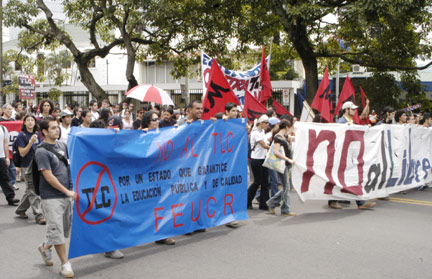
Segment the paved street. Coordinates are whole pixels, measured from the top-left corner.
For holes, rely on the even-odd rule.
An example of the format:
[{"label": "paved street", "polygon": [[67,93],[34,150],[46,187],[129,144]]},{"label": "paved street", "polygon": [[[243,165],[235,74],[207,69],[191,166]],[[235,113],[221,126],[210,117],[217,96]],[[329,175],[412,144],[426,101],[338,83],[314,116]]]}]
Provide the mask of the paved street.
[{"label": "paved street", "polygon": [[[295,217],[273,216],[257,209],[248,210],[249,218],[240,228],[232,229],[224,226],[208,229],[206,233],[200,233],[189,236],[178,236],[176,246],[163,246],[152,243],[123,250],[126,257],[120,260],[107,259],[102,255],[91,255],[70,260],[77,278],[276,278],[417,278],[432,278],[432,187],[424,191],[410,191],[407,195],[399,194],[392,195],[391,201],[377,201],[377,206],[372,210],[361,211],[356,209],[355,203],[340,210],[328,209],[326,201],[300,202],[295,192],[291,193],[292,209],[299,215]],[[0,262],[0,278],[59,278],[59,260],[55,255],[53,268],[45,266],[36,247],[44,239],[45,227],[35,224],[33,215],[29,212],[30,219],[22,220],[15,217],[14,207],[8,206],[1,192],[0,203],[0,245],[3,256]],[[20,182],[17,197],[22,197],[24,184]]]}]

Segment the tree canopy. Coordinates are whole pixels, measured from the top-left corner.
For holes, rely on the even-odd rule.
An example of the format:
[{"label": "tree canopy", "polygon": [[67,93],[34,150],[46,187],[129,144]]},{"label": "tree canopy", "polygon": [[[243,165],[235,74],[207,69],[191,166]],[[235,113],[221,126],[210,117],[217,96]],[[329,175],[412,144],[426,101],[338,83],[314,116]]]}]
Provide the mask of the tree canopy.
[{"label": "tree canopy", "polygon": [[231,49],[236,53],[244,53],[251,44],[259,45],[266,44],[272,39],[275,45],[275,66],[278,70],[273,73],[273,78],[289,73],[288,57],[299,57],[305,67],[307,99],[311,100],[318,87],[318,68],[321,62],[336,65],[338,61],[362,65],[380,72],[388,70],[417,70],[414,59],[420,57],[431,58],[432,42],[428,37],[432,28],[432,8],[429,0],[325,0],[321,1],[309,0],[212,0],[208,1],[196,0],[71,0],[63,2],[67,22],[78,25],[88,32],[91,49],[80,50],[62,27],[64,22],[56,21],[43,0],[10,0],[4,9],[5,25],[21,27],[26,30],[20,35],[20,43],[29,53],[42,47],[53,49],[62,44],[68,49],[77,65],[81,75],[81,81],[98,100],[107,96],[94,79],[87,66],[88,62],[97,56],[105,57],[114,46],[124,48],[128,57],[126,75],[130,88],[138,83],[133,74],[135,61],[151,57],[159,61],[168,59],[175,62],[176,77],[185,76],[190,66],[199,60],[198,50],[205,49],[211,56],[222,57]]}]

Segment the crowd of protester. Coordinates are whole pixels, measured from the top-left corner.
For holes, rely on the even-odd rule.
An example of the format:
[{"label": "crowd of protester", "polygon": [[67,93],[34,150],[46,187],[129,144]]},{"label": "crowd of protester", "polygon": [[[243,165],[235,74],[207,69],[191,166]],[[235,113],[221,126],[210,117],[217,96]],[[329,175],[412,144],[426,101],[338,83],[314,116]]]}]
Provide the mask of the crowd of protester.
[{"label": "crowd of protester", "polygon": [[[8,132],[2,124],[0,131],[0,184],[9,206],[17,206],[16,213],[19,218],[28,219],[27,210],[31,208],[37,224],[49,226],[46,239],[38,248],[46,265],[53,265],[51,247],[54,246],[62,262],[61,273],[64,277],[73,277],[72,268],[66,257],[63,238],[68,236],[70,224],[71,212],[72,200],[76,198],[67,168],[61,163],[67,156],[67,138],[72,127],[128,129],[147,131],[164,127],[176,126],[200,120],[203,109],[201,101],[193,101],[184,110],[169,106],[142,104],[137,109],[134,103],[125,101],[120,104],[111,104],[108,99],[101,102],[91,100],[88,107],[66,105],[63,109],[50,100],[44,99],[36,106],[30,100],[25,108],[20,101],[0,107],[0,122],[18,120],[23,120],[22,128],[16,140],[21,160],[20,168],[16,168],[8,154]],[[267,211],[271,214],[276,214],[275,208],[280,207],[281,216],[296,216],[290,206],[290,192],[292,185],[290,173],[291,167],[295,163],[292,159],[292,146],[295,136],[293,127],[297,119],[287,114],[277,117],[274,109],[270,108],[266,113],[261,115],[252,123],[246,125],[249,135],[250,156],[248,161],[250,173],[250,184],[247,194],[247,209],[253,209],[253,201],[257,200],[259,209]],[[415,114],[409,111],[397,110],[386,106],[379,115],[373,110],[369,114],[369,100],[359,117],[361,125],[402,124],[418,125],[428,128],[432,127],[432,113],[421,113]],[[279,173],[262,166],[268,150],[273,143],[275,150],[275,156],[286,162],[285,173]],[[349,101],[342,105],[342,111],[337,123],[355,123],[358,106]],[[241,107],[229,102],[225,108],[225,112],[215,115],[214,120],[218,119],[241,118]],[[33,156],[42,174],[40,195],[36,193],[31,174]],[[21,201],[15,197],[16,181],[25,181],[26,189]],[[374,202],[357,201],[358,209],[367,209],[375,206]],[[105,256],[116,259],[125,257],[120,250],[105,253]],[[330,200],[328,206],[332,209],[342,209],[341,203],[350,202]],[[172,237],[155,242],[159,244],[174,245],[175,241]],[[235,221],[226,225],[234,228],[240,226],[239,222]],[[318,113],[313,122],[324,122]]]}]

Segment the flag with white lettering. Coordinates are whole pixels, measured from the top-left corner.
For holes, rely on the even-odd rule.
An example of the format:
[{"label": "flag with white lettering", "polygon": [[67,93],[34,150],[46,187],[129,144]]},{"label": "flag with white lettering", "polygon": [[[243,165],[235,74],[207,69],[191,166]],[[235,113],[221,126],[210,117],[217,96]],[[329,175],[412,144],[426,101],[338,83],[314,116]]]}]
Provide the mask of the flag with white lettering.
[{"label": "flag with white lettering", "polygon": [[220,68],[216,60],[214,58],[211,68],[209,80],[209,85],[206,92],[203,102],[203,113],[200,119],[207,120],[214,116],[216,113],[225,111],[225,105],[230,102],[240,105],[240,104],[236,96],[233,92],[229,85]]},{"label": "flag with white lettering", "polygon": [[[261,62],[250,69],[246,71],[231,70],[219,65],[231,88],[239,100],[239,102],[243,105],[246,91],[250,92],[255,98],[259,98],[259,92],[261,89],[260,84],[260,80]],[[203,92],[206,92],[209,85],[209,78],[212,62],[214,59],[202,51],[201,60],[201,65]],[[270,60],[270,56],[269,55],[266,59],[267,64]]]}]

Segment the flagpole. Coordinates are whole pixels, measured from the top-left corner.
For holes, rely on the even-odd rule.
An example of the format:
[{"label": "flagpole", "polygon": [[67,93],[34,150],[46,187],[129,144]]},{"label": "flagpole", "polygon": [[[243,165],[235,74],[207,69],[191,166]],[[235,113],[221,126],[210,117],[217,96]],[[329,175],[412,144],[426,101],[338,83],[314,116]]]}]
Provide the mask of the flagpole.
[{"label": "flagpole", "polygon": [[270,58],[267,64],[268,66],[268,70],[270,70],[270,65],[271,57],[272,47],[273,39],[272,37],[270,43],[270,47],[269,54]]},{"label": "flagpole", "polygon": [[[339,81],[340,65],[340,61],[338,57],[337,69],[336,78],[336,105],[337,105],[339,98]],[[335,115],[338,115],[338,112],[335,111]]]}]

